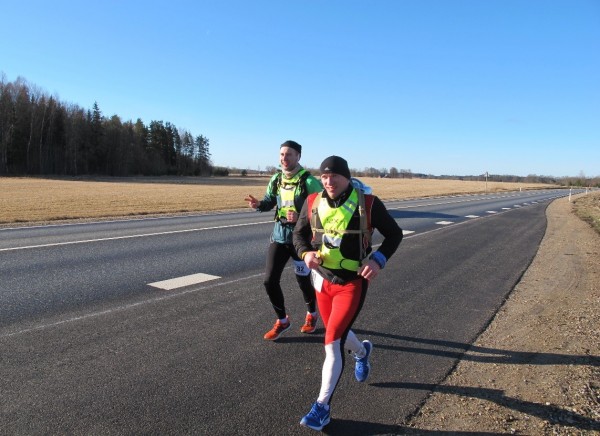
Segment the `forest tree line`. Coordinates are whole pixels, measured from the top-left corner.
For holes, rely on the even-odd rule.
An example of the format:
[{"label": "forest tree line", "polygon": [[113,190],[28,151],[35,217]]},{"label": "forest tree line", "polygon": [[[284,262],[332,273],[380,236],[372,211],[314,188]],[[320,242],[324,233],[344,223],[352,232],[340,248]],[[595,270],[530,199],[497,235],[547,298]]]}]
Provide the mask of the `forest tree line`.
[{"label": "forest tree line", "polygon": [[73,176],[94,175],[119,176],[144,175],[209,175],[213,174],[208,138],[202,135],[195,136],[185,129],[179,129],[170,122],[152,121],[147,126],[140,120],[123,122],[118,115],[105,118],[96,102],[91,109],[85,109],[75,104],[66,104],[19,77],[15,82],[7,82],[3,73],[0,77],[0,176],[11,175]]},{"label": "forest tree line", "polygon": [[[118,115],[104,117],[97,103],[90,109],[85,109],[75,104],[66,104],[42,91],[22,78],[12,82],[7,82],[4,74],[0,72],[0,175],[81,176],[93,175],[116,176],[155,176],[166,175],[199,176],[239,174],[248,175],[255,171],[247,169],[213,167],[211,160],[208,138],[202,135],[195,136],[185,129],[179,129],[170,122],[152,121],[146,126],[139,117],[136,122],[128,121],[123,122]],[[534,175],[523,177],[508,175],[489,175],[488,181],[542,183],[554,183],[566,186],[587,186],[600,187],[600,177],[587,177],[582,173],[576,177],[557,177]],[[486,180],[484,175],[461,176],[451,175],[434,176],[426,174],[414,173],[409,169],[367,167],[362,170],[353,169],[353,174],[359,177],[424,178],[471,180]],[[278,168],[269,166],[264,170],[268,174],[274,173]]]},{"label": "forest tree line", "polygon": [[[600,176],[592,177],[588,177],[582,172],[577,176],[556,177],[532,174],[525,176],[489,174],[471,175],[464,176],[454,175],[442,175],[438,176],[430,174],[419,173],[415,173],[410,169],[399,169],[395,167],[383,168],[366,167],[362,169],[351,168],[352,176],[359,177],[392,178],[413,179],[463,180],[466,181],[481,181],[519,183],[530,183],[555,184],[563,186],[584,187],[593,187],[600,188]],[[243,176],[254,174],[265,174],[269,175],[276,172],[277,168],[273,166],[267,166],[264,171],[233,168],[227,168],[231,174],[239,174]],[[314,174],[319,174],[319,169],[306,167]]]}]

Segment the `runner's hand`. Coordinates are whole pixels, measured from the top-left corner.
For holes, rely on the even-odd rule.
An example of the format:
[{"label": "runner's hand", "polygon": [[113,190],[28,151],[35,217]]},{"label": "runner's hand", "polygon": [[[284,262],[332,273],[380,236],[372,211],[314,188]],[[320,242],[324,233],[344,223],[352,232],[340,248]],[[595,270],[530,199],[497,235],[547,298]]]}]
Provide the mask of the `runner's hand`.
[{"label": "runner's hand", "polygon": [[299,216],[297,212],[290,210],[288,210],[286,214],[286,219],[288,223],[294,223],[298,220],[298,216]]},{"label": "runner's hand", "polygon": [[318,251],[309,251],[304,255],[303,259],[306,265],[311,269],[315,269],[319,266],[321,265],[322,261],[322,259],[321,259]]},{"label": "runner's hand", "polygon": [[248,202],[249,207],[256,209],[258,206],[259,202],[256,198],[249,194],[248,195],[244,200]]},{"label": "runner's hand", "polygon": [[370,259],[369,258],[368,262],[361,266],[357,273],[361,276],[368,280],[374,279],[378,274],[381,268],[379,266],[374,260]]}]

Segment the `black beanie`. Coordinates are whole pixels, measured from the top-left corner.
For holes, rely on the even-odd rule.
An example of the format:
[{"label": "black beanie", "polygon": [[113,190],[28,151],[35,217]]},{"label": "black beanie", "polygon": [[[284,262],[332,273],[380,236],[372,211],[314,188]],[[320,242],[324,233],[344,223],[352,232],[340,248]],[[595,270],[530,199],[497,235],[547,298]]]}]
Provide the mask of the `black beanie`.
[{"label": "black beanie", "polygon": [[321,174],[329,173],[333,173],[341,175],[350,180],[351,176],[347,161],[341,157],[333,155],[327,158],[321,163],[320,170]]},{"label": "black beanie", "polygon": [[301,154],[302,146],[298,143],[294,141],[290,140],[288,140],[281,144],[280,148],[284,147],[288,147],[293,149],[297,151],[297,152]]}]

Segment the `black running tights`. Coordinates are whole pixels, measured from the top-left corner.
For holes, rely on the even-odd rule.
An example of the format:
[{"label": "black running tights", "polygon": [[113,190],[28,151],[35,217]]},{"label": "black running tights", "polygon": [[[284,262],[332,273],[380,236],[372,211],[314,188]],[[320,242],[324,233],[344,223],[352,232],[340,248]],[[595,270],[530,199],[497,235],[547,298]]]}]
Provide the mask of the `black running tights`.
[{"label": "black running tights", "polygon": [[[264,285],[272,305],[279,319],[286,318],[286,312],[283,293],[280,283],[283,271],[287,263],[290,258],[297,261],[301,261],[292,244],[282,244],[271,242],[269,246],[267,255]],[[312,312],[316,312],[316,304],[315,291],[311,282],[310,275],[302,276],[296,274],[296,278],[303,295],[307,307],[307,311]]]}]

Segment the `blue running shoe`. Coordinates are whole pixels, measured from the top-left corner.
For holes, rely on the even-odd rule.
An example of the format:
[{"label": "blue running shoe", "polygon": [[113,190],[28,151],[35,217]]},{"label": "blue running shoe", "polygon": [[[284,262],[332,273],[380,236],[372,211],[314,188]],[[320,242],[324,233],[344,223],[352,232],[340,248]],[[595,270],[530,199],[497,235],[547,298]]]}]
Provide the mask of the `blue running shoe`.
[{"label": "blue running shoe", "polygon": [[310,412],[305,416],[304,416],[300,422],[301,425],[305,426],[317,431],[321,431],[330,421],[330,410],[326,410],[325,406],[315,401],[312,406]]},{"label": "blue running shoe", "polygon": [[365,356],[361,358],[354,357],[356,361],[355,368],[355,377],[358,382],[363,382],[369,377],[370,367],[369,358],[371,354],[372,350],[372,343],[366,339],[363,344],[366,350]]}]

